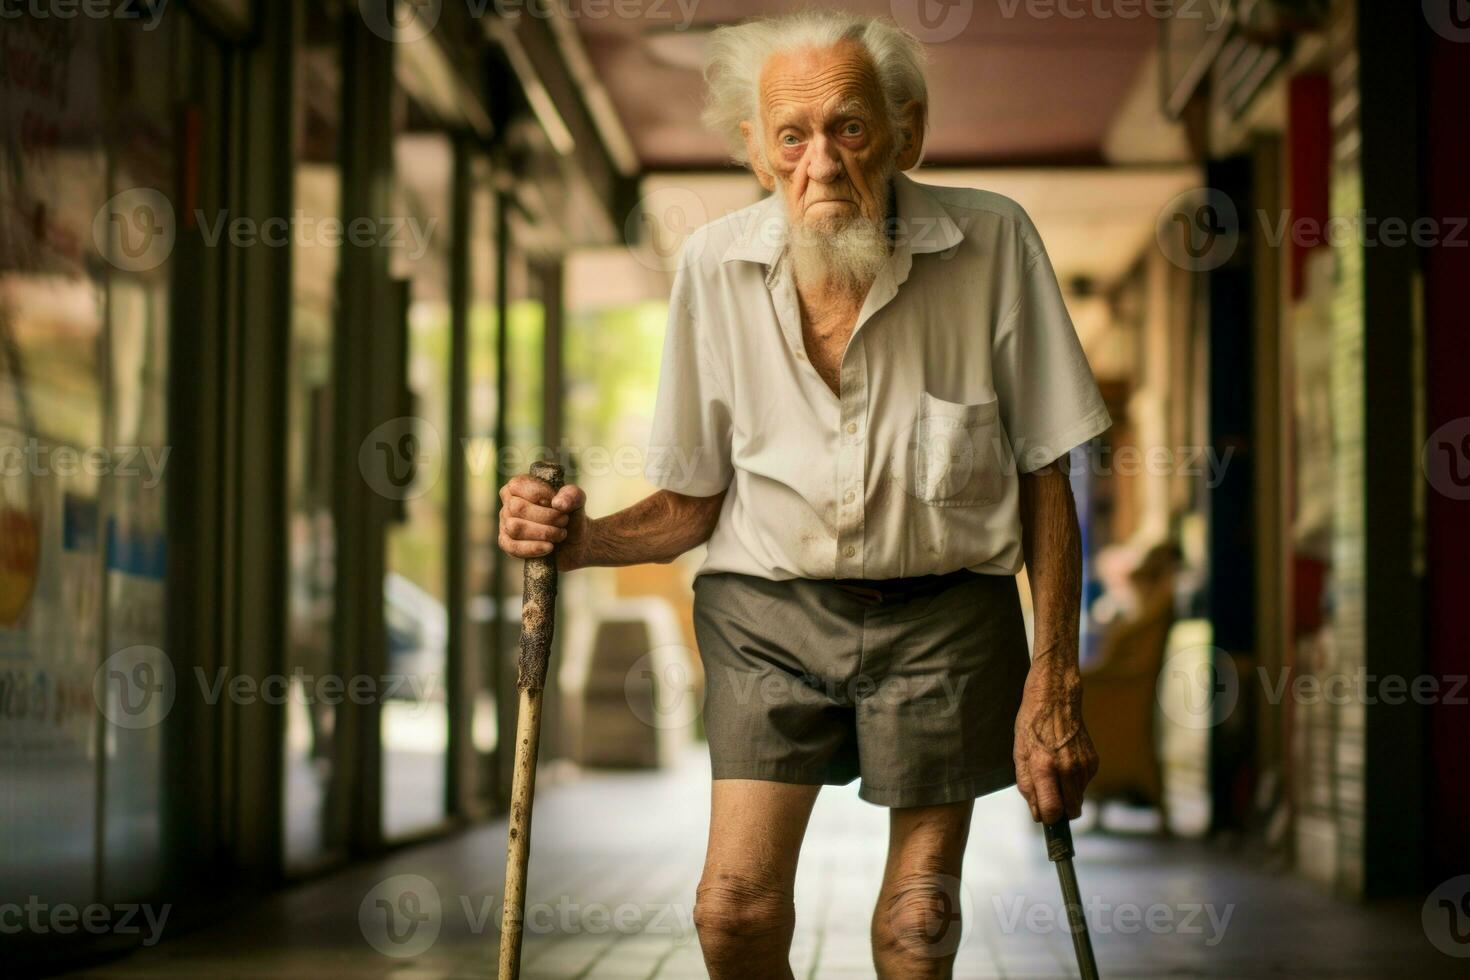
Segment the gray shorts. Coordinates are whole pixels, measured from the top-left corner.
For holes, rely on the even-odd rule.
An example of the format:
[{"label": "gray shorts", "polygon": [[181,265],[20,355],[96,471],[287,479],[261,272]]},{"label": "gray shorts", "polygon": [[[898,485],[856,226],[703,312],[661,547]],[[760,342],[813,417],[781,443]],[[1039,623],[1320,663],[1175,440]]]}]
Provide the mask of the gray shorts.
[{"label": "gray shorts", "polygon": [[715,778],[743,778],[807,784],[845,784],[861,776],[860,797],[891,808],[965,801],[1014,784],[1013,727],[1030,661],[1015,577],[960,573],[881,583],[867,593],[853,583],[810,580],[775,581],[732,573],[701,574],[695,581],[694,622],[706,684],[705,723]]}]

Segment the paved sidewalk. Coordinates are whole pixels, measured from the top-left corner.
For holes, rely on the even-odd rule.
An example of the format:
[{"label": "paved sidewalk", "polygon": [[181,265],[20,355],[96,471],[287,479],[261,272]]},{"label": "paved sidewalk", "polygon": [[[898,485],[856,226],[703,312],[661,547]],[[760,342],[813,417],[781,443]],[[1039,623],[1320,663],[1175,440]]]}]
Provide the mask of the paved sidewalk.
[{"label": "paved sidewalk", "polygon": [[[1265,873],[1201,845],[1138,838],[1079,835],[1079,872],[1103,975],[1108,978],[1191,977],[1463,977],[1465,963],[1437,952],[1423,936],[1416,902],[1364,909],[1333,900],[1296,878]],[[695,978],[704,976],[692,919],[692,902],[704,844],[708,768],[699,756],[677,771],[646,774],[594,774],[543,790],[536,815],[523,975],[529,978]],[[493,976],[503,862],[504,823],[496,823],[282,892],[239,919],[174,938],[79,977],[429,978]],[[955,976],[1016,978],[1076,976],[1054,873],[1019,797],[1011,789],[980,801],[964,876],[965,935]],[[852,787],[824,791],[816,809],[799,876],[793,964],[798,977],[872,977],[867,926],[882,869],[887,813],[858,800]]]}]

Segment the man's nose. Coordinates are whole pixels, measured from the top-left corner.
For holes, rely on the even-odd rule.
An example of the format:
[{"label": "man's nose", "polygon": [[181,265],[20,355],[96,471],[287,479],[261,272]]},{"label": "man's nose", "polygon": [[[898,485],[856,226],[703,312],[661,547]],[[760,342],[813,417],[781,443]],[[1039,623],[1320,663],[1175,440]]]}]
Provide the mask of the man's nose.
[{"label": "man's nose", "polygon": [[829,183],[837,179],[843,172],[843,164],[834,142],[819,135],[813,140],[808,152],[807,170],[809,179],[822,183]]}]

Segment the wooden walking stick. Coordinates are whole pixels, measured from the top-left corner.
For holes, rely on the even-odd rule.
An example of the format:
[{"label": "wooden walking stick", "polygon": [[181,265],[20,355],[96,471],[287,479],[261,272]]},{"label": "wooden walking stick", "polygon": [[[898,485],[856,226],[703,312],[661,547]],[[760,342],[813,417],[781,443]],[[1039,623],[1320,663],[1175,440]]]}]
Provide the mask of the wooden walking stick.
[{"label": "wooden walking stick", "polygon": [[1091,943],[1078,884],[1072,861],[1074,850],[1069,821],[1064,816],[1057,824],[1043,826],[1049,858],[1056,865],[1075,951],[1082,980],[1099,980],[1099,974]]},{"label": "wooden walking stick", "polygon": [[[525,561],[518,678],[519,701],[507,848],[507,858],[498,973],[499,980],[515,980],[519,977],[531,824],[543,696],[554,626],[557,583],[555,552]],[[563,468],[558,464],[538,461],[530,466],[530,476],[548,483],[554,493],[563,487]]]}]

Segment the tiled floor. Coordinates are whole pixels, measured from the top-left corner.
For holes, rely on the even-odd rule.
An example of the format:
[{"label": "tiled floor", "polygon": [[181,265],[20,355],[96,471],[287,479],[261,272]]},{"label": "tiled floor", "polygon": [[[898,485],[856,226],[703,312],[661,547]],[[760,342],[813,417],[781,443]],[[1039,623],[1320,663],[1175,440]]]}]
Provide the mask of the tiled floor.
[{"label": "tiled floor", "polygon": [[[1079,838],[1079,872],[1102,972],[1108,978],[1179,977],[1464,977],[1466,961],[1447,958],[1425,940],[1416,903],[1363,909],[1333,900],[1293,877],[1268,874],[1201,845],[1088,834]],[[91,977],[432,978],[494,976],[505,825],[497,824],[282,892],[241,917],[163,943],[82,975]],[[707,770],[698,760],[675,772],[644,775],[593,775],[544,789],[536,807],[524,977],[691,978],[704,976],[691,917],[707,812]],[[1076,975],[1053,870],[1014,790],[980,801],[964,878],[965,934],[955,974],[961,977],[1063,977]],[[886,816],[847,788],[824,791],[814,816],[798,882],[798,930],[792,961],[798,977],[872,977],[866,929],[881,869]]]}]

